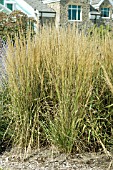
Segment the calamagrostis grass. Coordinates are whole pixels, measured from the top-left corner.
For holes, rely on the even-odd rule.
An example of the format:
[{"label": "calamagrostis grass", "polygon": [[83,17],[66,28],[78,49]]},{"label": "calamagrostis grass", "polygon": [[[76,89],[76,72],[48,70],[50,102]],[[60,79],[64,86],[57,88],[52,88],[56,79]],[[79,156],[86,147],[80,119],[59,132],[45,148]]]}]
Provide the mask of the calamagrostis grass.
[{"label": "calamagrostis grass", "polygon": [[[10,127],[13,133],[13,138],[14,144],[19,146],[28,150],[33,147],[40,147],[48,143],[54,145],[64,151],[69,153],[75,150],[95,150],[101,147],[105,150],[112,142],[112,109],[108,108],[107,106],[111,105],[113,100],[111,91],[112,87],[111,82],[107,77],[107,73],[110,74],[112,79],[112,48],[113,40],[109,33],[107,36],[102,37],[99,32],[95,29],[91,35],[86,35],[82,32],[78,33],[78,31],[73,28],[61,28],[57,29],[53,28],[42,28],[33,39],[28,35],[27,41],[17,37],[15,39],[15,45],[8,41],[7,62],[8,86],[10,90],[9,92],[11,100],[11,106],[9,111],[12,116],[12,121]],[[107,81],[109,87],[105,86]]]}]

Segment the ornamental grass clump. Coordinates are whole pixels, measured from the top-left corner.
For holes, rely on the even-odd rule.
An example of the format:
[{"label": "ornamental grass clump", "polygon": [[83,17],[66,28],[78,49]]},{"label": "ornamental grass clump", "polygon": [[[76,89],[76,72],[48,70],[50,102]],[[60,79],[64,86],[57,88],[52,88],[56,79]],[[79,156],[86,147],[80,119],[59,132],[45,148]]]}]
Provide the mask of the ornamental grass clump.
[{"label": "ornamental grass clump", "polygon": [[102,37],[98,31],[94,28],[92,35],[85,34],[84,31],[79,33],[74,27],[60,28],[56,30],[55,28],[43,28],[31,41],[30,34],[28,35],[27,40],[24,41],[15,37],[15,44],[8,43],[7,59],[6,66],[7,64],[8,84],[9,92],[11,103],[10,108],[7,113],[11,115],[12,119],[8,128],[10,128],[12,132],[13,144],[28,151],[34,147],[39,148],[46,145],[54,145],[62,151],[68,153],[76,151],[96,151],[101,147],[108,154],[107,149],[108,151],[113,142],[112,139],[112,106],[113,98],[111,90],[106,84],[106,72],[112,77],[112,50],[111,45],[113,42],[112,38],[108,32],[106,36]]}]

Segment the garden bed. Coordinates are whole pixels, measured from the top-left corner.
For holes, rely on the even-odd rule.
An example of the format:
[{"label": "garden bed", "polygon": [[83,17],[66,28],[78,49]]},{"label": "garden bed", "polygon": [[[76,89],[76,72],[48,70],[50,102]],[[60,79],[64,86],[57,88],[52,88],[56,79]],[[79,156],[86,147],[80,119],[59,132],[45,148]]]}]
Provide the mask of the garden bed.
[{"label": "garden bed", "polygon": [[77,154],[67,155],[63,153],[60,153],[56,150],[52,148],[45,148],[47,149],[42,149],[39,151],[32,151],[32,153],[28,155],[27,156],[24,160],[23,158],[24,154],[18,154],[13,150],[9,152],[6,152],[2,155],[0,155],[0,167],[1,167],[8,170],[50,170],[93,170],[112,170],[113,168],[113,159],[100,152],[96,153],[89,153]]}]

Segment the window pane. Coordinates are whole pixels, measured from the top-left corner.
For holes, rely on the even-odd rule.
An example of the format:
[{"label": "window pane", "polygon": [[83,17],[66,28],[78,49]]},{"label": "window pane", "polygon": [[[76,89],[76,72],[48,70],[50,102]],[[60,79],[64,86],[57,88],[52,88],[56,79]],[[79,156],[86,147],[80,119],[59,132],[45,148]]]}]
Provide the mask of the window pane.
[{"label": "window pane", "polygon": [[76,16],[76,10],[72,10],[72,20],[76,20],[77,19]]},{"label": "window pane", "polygon": [[71,20],[71,9],[69,9],[68,12],[68,19]]},{"label": "window pane", "polygon": [[4,0],[0,0],[0,4],[4,5]]},{"label": "window pane", "polygon": [[8,2],[7,7],[8,8],[12,11],[13,9],[13,4],[9,4]]},{"label": "window pane", "polygon": [[68,19],[71,20],[81,20],[81,6],[71,5],[69,5],[68,8]]},{"label": "window pane", "polygon": [[105,11],[109,11],[109,8],[104,8]]},{"label": "window pane", "polygon": [[106,9],[106,17],[109,17],[109,9]]},{"label": "window pane", "polygon": [[81,6],[78,6],[78,10],[81,10]]},{"label": "window pane", "polygon": [[102,17],[109,17],[109,8],[101,8],[101,11]]},{"label": "window pane", "polygon": [[80,20],[80,11],[78,11],[78,20]]},{"label": "window pane", "polygon": [[72,9],[73,7],[74,9],[78,7],[74,5],[72,5]]}]

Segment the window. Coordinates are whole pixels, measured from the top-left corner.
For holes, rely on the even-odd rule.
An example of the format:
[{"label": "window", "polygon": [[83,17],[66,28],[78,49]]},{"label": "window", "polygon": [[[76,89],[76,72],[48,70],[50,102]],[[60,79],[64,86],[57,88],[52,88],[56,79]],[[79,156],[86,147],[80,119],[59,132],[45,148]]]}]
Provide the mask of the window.
[{"label": "window", "polygon": [[4,0],[0,0],[0,4],[4,5]]},{"label": "window", "polygon": [[12,12],[13,8],[13,4],[9,3],[6,4],[6,5],[8,9],[10,9]]},{"label": "window", "polygon": [[74,20],[78,21],[82,20],[81,17],[81,6],[73,5],[69,5],[68,8],[68,20],[72,21],[76,21]]},{"label": "window", "polygon": [[111,17],[110,16],[110,12],[109,8],[101,8],[101,16],[107,18]]}]

